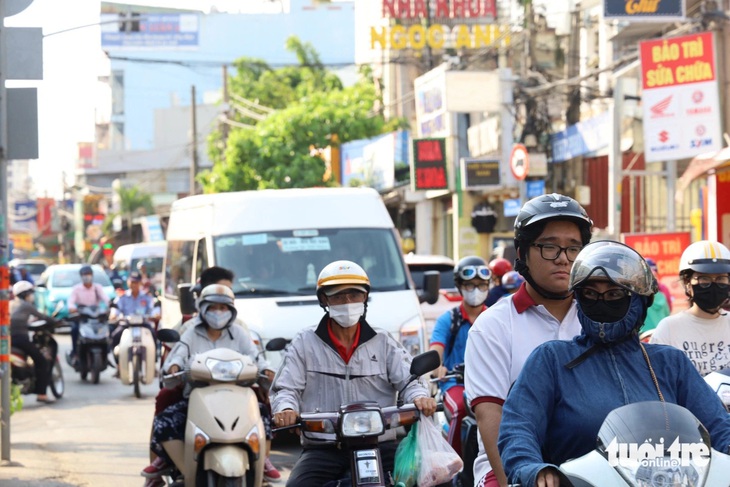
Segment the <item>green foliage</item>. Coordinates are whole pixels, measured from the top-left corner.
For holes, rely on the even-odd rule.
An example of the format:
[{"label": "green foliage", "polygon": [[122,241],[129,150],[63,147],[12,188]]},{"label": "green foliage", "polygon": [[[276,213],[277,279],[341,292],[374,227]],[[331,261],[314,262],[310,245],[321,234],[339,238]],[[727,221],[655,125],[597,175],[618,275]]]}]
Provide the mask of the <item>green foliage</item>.
[{"label": "green foliage", "polygon": [[113,221],[116,217],[121,216],[127,220],[128,229],[131,229],[133,217],[140,214],[153,215],[155,211],[151,195],[142,191],[136,186],[126,188],[121,186],[116,190],[120,200],[120,212],[108,214],[102,225],[102,231],[107,235],[111,235]]},{"label": "green foliage", "polygon": [[387,122],[373,109],[378,105],[379,97],[369,69],[362,70],[360,80],[352,86],[343,87],[340,79],[325,69],[317,53],[310,44],[292,37],[287,40],[286,48],[296,55],[300,65],[273,69],[263,61],[249,58],[241,58],[235,62],[236,72],[229,85],[233,95],[277,109],[266,118],[260,120],[238,113],[236,120],[254,127],[231,127],[224,144],[221,132],[212,133],[208,140],[209,156],[214,164],[212,169],[201,173],[199,179],[205,192],[218,192],[275,188],[322,186],[326,166],[322,158],[311,154],[311,148],[324,148],[331,144],[335,136],[340,143],[366,138],[407,126],[402,119]]},{"label": "green foliage", "polygon": [[11,384],[10,409],[10,413],[11,415],[16,412],[22,410],[24,403],[23,398],[21,392],[21,388],[16,384]]}]

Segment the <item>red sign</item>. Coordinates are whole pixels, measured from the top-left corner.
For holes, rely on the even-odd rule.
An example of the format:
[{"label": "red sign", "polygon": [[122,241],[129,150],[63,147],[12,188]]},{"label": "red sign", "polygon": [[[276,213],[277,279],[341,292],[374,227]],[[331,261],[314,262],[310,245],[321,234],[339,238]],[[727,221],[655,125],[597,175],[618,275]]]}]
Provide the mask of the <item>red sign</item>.
[{"label": "red sign", "polygon": [[46,236],[52,234],[52,225],[53,209],[55,206],[55,200],[52,198],[37,198],[36,207],[37,205],[37,226],[39,234]]},{"label": "red sign", "polygon": [[648,89],[710,81],[714,81],[716,77],[714,62],[713,35],[710,31],[686,36],[640,42],[640,48],[642,79],[642,85],[644,89]]},{"label": "red sign", "polygon": [[415,182],[415,190],[441,189],[448,189],[448,185],[446,173],[445,138],[435,138],[433,139],[414,139],[413,143]]},{"label": "red sign", "polygon": [[427,0],[382,0],[383,17],[390,18],[400,18],[407,19],[420,18],[432,20],[436,19],[473,18],[485,17],[496,18],[497,12],[495,0],[435,0],[431,2]]},{"label": "red sign", "polygon": [[529,158],[527,148],[521,144],[515,144],[513,147],[510,158],[510,167],[515,178],[520,181],[525,179],[529,170]]},{"label": "red sign", "polygon": [[639,234],[623,234],[625,244],[634,249],[644,257],[653,259],[657,265],[657,280],[668,287],[673,299],[673,312],[687,308],[687,299],[679,278],[679,263],[682,253],[691,243],[690,232],[676,232],[674,233]]}]

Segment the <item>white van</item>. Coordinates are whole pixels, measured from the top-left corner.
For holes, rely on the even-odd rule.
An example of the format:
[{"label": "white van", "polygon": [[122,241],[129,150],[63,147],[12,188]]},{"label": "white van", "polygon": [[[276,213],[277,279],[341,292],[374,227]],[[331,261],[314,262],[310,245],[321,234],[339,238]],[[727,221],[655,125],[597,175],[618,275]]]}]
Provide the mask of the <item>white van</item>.
[{"label": "white van", "polygon": [[157,241],[123,245],[118,247],[113,256],[113,261],[120,273],[126,278],[131,271],[135,271],[139,262],[144,261],[151,280],[156,288],[160,288],[162,284],[162,272],[166,247],[166,241]]},{"label": "white van", "polygon": [[[202,270],[213,265],[227,268],[235,273],[234,290],[239,317],[246,323],[261,345],[276,337],[293,338],[301,329],[318,325],[324,313],[315,296],[317,277],[323,267],[333,261],[343,259],[355,261],[368,272],[372,287],[367,310],[367,320],[373,326],[387,330],[414,354],[426,351],[425,327],[417,293],[403,260],[398,234],[379,194],[372,188],[310,188],[251,191],[193,196],[174,201],[168,224],[162,306],[163,327],[173,327],[181,318],[177,289],[178,284],[195,283]],[[280,353],[268,353],[267,357],[274,367],[280,363]]]}]

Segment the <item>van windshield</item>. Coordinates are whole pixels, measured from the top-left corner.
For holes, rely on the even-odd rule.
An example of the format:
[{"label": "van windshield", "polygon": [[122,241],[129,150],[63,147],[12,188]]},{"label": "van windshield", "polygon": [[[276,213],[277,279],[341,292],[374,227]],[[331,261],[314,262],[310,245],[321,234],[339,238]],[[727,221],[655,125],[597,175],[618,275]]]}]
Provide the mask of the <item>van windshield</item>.
[{"label": "van windshield", "polygon": [[402,257],[395,235],[391,229],[350,228],[346,229],[325,229],[295,230],[227,235],[214,238],[216,264],[234,271],[234,293],[240,298],[251,297],[289,295],[314,296],[318,276],[323,267],[336,260],[351,260],[362,266],[368,274],[373,291],[389,291],[409,288]]}]

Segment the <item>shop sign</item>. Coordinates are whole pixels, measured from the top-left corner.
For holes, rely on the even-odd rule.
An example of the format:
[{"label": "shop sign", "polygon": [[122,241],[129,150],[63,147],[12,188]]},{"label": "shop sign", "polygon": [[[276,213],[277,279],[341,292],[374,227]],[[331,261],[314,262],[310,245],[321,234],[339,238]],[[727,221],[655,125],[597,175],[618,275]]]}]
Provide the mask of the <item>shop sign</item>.
[{"label": "shop sign", "polygon": [[611,133],[611,119],[608,112],[604,112],[603,114],[567,127],[566,129],[550,136],[552,162],[562,162],[580,156],[595,152],[608,146],[609,138],[605,135]]},{"label": "shop sign", "polygon": [[639,22],[644,22],[659,21],[663,22],[672,21],[679,21],[685,19],[685,0],[604,0],[604,18],[609,19],[618,19],[626,21]]},{"label": "shop sign", "polygon": [[432,139],[414,139],[413,143],[414,171],[414,190],[422,190],[448,189],[445,148],[445,138],[434,138]]},{"label": "shop sign", "polygon": [[463,189],[469,190],[487,187],[496,186],[500,185],[500,163],[499,159],[464,159],[462,166],[462,179]]},{"label": "shop sign", "polygon": [[642,96],[645,157],[646,162],[683,159],[722,149],[720,110],[713,38],[711,31],[684,36],[640,42],[640,49],[643,92]]}]

